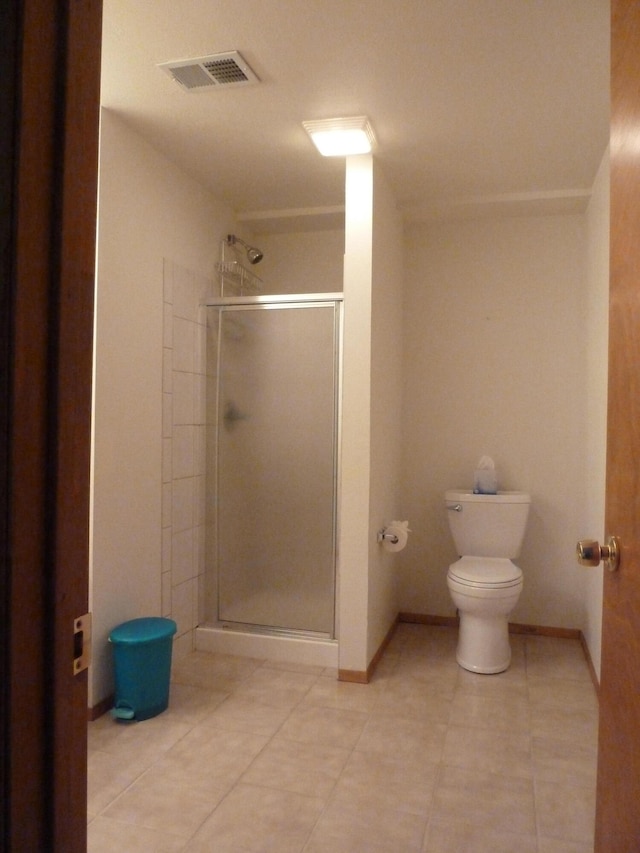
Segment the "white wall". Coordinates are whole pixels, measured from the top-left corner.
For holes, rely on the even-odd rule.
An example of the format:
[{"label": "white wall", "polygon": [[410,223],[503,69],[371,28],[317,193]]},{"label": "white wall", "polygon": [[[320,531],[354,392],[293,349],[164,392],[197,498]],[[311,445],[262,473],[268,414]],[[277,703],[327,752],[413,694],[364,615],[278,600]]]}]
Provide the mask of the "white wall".
[{"label": "white wall", "polygon": [[343,287],[344,228],[338,231],[330,230],[260,234],[255,237],[255,243],[264,253],[263,262],[253,268],[257,275],[263,279],[263,293],[268,294],[291,293],[314,293],[341,292]]},{"label": "white wall", "polygon": [[401,225],[392,194],[377,163],[370,154],[347,158],[344,284],[344,328],[339,569],[339,667],[344,670],[365,671],[399,611],[396,587],[397,556],[386,553],[376,541],[376,530],[400,515],[399,501],[401,424],[402,250]]},{"label": "white wall", "polygon": [[367,648],[370,471],[371,351],[371,301],[373,216],[373,158],[369,155],[347,157],[345,193],[344,322],[340,494],[338,629],[339,645],[339,667],[344,670],[365,671],[368,665]]},{"label": "white wall", "polygon": [[403,520],[402,511],[403,504],[400,487],[402,458],[402,416],[403,264],[403,235],[402,222],[396,208],[395,199],[379,166],[374,159],[372,300],[371,323],[371,418],[369,552],[368,662],[374,656],[398,613],[398,587],[400,554],[387,552],[376,540],[376,532],[393,520]]},{"label": "white wall", "polygon": [[212,275],[221,237],[234,227],[232,214],[110,112],[103,110],[101,129],[95,355],[95,423],[91,597],[94,618],[94,662],[91,675],[90,704],[95,704],[112,692],[110,651],[107,642],[108,632],[120,622],[143,615],[161,614],[162,353],[163,345],[163,257],[169,257],[184,267],[204,275]]},{"label": "white wall", "polygon": [[[584,355],[587,373],[586,382],[589,405],[586,421],[585,452],[586,485],[585,490],[585,516],[581,535],[585,538],[597,538],[602,543],[604,538],[604,507],[606,464],[607,383],[608,351],[609,235],[609,152],[604,156],[594,184],[592,196],[587,213],[587,230],[586,319],[584,331]],[[602,617],[603,568],[584,569],[585,611],[583,631],[596,672],[600,674]]]},{"label": "white wall", "polygon": [[585,219],[581,214],[532,218],[483,220],[415,226],[408,229],[405,309],[404,462],[403,489],[407,516],[414,532],[402,558],[401,610],[426,614],[451,615],[455,612],[446,588],[446,567],[456,558],[442,501],[446,488],[471,488],[475,463],[485,453],[496,460],[500,488],[530,491],[532,507],[520,563],[526,582],[512,621],[547,626],[582,628],[584,610],[583,579],[574,555],[583,520],[586,372],[584,360]]}]

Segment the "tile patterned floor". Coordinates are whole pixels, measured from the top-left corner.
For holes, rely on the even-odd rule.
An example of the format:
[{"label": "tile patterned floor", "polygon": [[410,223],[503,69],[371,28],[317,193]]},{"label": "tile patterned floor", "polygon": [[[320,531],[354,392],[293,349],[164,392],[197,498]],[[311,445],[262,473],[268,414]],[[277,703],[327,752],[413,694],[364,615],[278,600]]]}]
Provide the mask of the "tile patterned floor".
[{"label": "tile patterned floor", "polygon": [[193,654],[174,664],[169,710],[151,720],[130,724],[116,723],[107,715],[89,725],[89,853],[228,853],[414,853],[592,853],[598,704],[580,644],[574,640],[512,636],[513,662],[508,672],[485,677],[464,671],[455,664],[456,632],[448,628],[401,624],[369,685],[338,683],[335,671],[222,655]]}]

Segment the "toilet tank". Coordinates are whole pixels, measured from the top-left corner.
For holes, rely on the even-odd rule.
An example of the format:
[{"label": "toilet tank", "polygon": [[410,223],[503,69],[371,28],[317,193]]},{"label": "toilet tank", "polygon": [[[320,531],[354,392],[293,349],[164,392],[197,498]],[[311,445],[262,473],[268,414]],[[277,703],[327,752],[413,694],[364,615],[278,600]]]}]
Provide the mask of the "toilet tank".
[{"label": "toilet tank", "polygon": [[459,556],[475,556],[515,558],[519,555],[526,526],[530,505],[530,496],[524,492],[510,491],[500,491],[494,495],[478,495],[469,490],[452,490],[445,493],[448,521],[457,551]]}]

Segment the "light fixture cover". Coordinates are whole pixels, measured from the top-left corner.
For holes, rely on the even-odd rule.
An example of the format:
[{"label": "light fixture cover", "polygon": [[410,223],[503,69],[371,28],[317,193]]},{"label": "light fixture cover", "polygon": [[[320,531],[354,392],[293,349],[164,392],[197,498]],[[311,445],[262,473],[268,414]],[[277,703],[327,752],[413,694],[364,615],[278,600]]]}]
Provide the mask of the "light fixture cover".
[{"label": "light fixture cover", "polygon": [[324,156],[345,156],[353,154],[371,153],[375,144],[375,137],[367,116],[351,117],[302,122],[303,126],[311,138],[318,151]]}]

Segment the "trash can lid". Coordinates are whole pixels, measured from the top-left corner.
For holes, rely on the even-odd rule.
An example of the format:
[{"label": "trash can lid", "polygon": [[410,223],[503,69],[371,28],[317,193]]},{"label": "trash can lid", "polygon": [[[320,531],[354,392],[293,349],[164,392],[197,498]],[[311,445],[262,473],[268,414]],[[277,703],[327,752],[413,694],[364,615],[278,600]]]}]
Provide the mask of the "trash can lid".
[{"label": "trash can lid", "polygon": [[110,641],[116,643],[139,643],[157,640],[173,636],[177,630],[177,625],[173,620],[162,617],[144,617],[125,622],[113,629],[108,637]]}]

